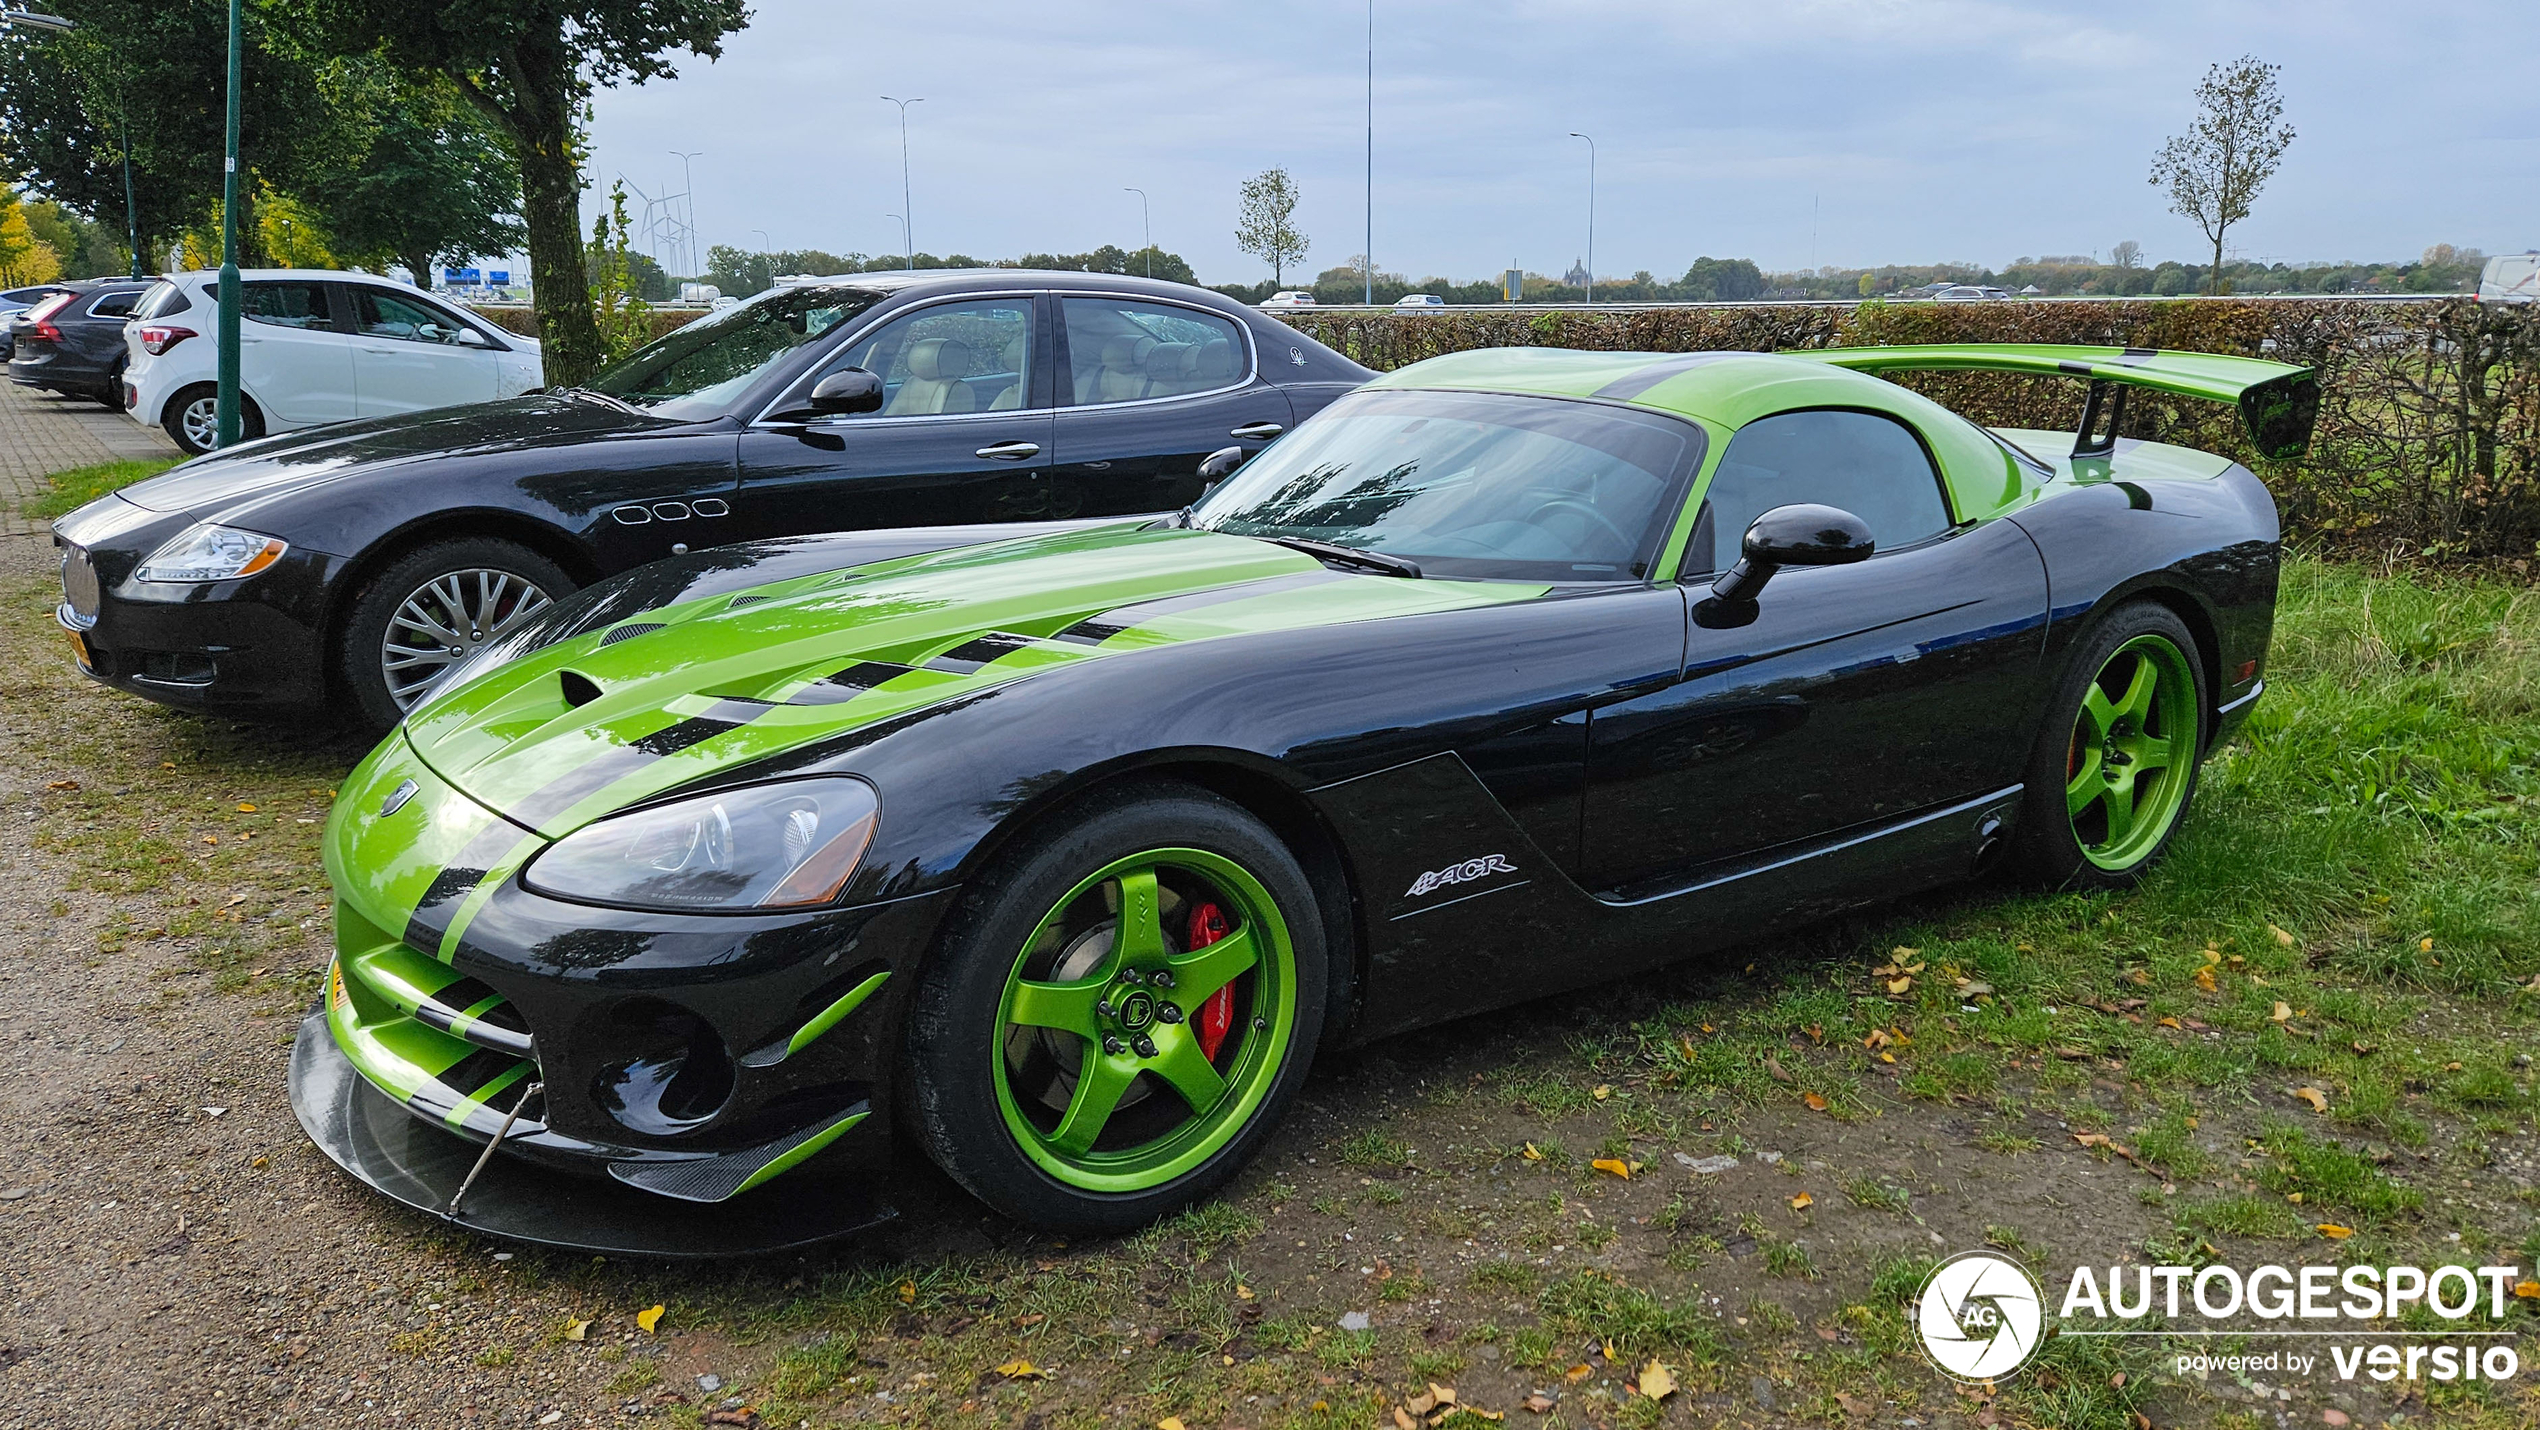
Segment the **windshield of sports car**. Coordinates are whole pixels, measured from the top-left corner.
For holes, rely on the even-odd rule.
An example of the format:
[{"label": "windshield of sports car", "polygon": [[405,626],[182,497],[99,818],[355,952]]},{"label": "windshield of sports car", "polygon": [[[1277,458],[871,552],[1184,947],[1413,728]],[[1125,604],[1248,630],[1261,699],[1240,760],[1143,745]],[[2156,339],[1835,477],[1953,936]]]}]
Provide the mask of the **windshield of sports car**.
[{"label": "windshield of sports car", "polygon": [[1261,453],[1191,510],[1190,525],[1230,534],[1325,543],[1413,563],[1422,575],[1560,583],[1624,582],[1646,578],[1701,452],[1702,433],[1690,424],[1613,405],[1509,395],[1378,389],[1343,398]]},{"label": "windshield of sports car", "polygon": [[779,288],[683,326],[597,373],[583,385],[587,389],[674,420],[701,420],[725,415],[746,390],[793,351],[869,309],[885,295],[878,290],[836,285],[800,285]]}]

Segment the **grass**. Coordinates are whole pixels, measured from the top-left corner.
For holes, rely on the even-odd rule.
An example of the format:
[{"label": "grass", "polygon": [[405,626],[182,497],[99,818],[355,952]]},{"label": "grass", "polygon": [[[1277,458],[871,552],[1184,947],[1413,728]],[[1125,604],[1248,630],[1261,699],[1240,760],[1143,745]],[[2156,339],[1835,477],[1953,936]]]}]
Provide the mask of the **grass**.
[{"label": "grass", "polygon": [[177,464],[178,458],[153,458],[107,462],[68,469],[50,475],[51,490],[21,503],[21,511],[30,518],[50,519],[62,516],[99,497],[158,474]]},{"label": "grass", "polygon": [[[1958,1424],[1977,1408],[1937,1380],[1916,1350],[1912,1304],[1937,1257],[1987,1244],[2012,1252],[2050,1284],[2080,1261],[2534,1261],[2540,1192],[2520,1196],[2540,1077],[2515,1057],[2540,1040],[2540,598],[2531,589],[2296,562],[2288,570],[2264,699],[2242,738],[2214,756],[2172,858],[2137,890],[2092,896],[1974,887],[1865,912],[1764,946],[1380,1045],[1317,1074],[1291,1124],[1229,1192],[1132,1238],[1063,1242],[945,1211],[939,1228],[765,1268],[678,1272],[529,1252],[520,1261],[610,1307],[671,1303],[673,1325],[733,1342],[768,1424],[1130,1424],[1370,1426],[1434,1379],[1507,1414],[1536,1386],[1559,1393],[1545,1424],[1706,1423],[1735,1415],[1764,1376],[1792,1425],[1859,1424],[1837,1394],[1880,1407],[1874,1423]],[[0,712],[49,751],[28,837],[66,907],[113,903],[92,957],[169,941],[185,951],[168,997],[233,988],[296,1016],[324,923],[314,824],[348,756],[152,711],[95,719],[102,697],[50,665],[0,688]],[[2124,1345],[2060,1338],[1993,1402],[2001,1424],[2070,1430],[2222,1425],[2239,1410]],[[445,1348],[513,1378],[536,1378],[573,1348],[523,1345],[504,1363],[498,1337]],[[54,643],[37,591],[0,612],[0,628],[35,667]],[[2407,1408],[2408,1424],[2504,1426],[2522,1407],[2470,1401]],[[621,1400],[688,1373],[650,1351],[600,1372]],[[1688,1391],[1660,1409],[1624,1389],[1651,1357],[1672,1367]],[[1729,1174],[1690,1174],[1673,1154],[1738,1156]],[[1626,1180],[1588,1169],[1592,1155],[1645,1164]],[[1050,1380],[996,1373],[1018,1359],[1058,1371]],[[1902,990],[1875,966],[1919,966]],[[1960,978],[1995,990],[1971,1006]]]}]

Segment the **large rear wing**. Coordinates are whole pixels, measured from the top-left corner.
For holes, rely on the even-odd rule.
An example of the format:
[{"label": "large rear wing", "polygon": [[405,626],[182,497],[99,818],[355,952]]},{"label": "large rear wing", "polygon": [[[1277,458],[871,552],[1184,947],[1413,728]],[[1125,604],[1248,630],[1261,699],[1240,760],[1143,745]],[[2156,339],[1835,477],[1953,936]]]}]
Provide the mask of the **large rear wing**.
[{"label": "large rear wing", "polygon": [[2319,407],[2319,385],[2313,369],[2259,359],[2186,351],[2065,345],[1979,343],[1893,346],[1789,352],[1858,371],[1986,371],[2085,378],[2090,382],[2073,455],[2104,455],[2112,450],[2127,390],[2136,387],[2236,405],[2257,452],[2271,460],[2299,456],[2307,449]]}]

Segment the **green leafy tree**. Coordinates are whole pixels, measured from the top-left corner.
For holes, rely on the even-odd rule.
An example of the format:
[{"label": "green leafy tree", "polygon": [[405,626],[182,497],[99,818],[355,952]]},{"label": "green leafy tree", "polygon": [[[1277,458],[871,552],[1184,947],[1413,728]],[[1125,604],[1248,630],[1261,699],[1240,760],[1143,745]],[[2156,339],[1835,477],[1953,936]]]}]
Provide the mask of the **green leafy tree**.
[{"label": "green leafy tree", "polygon": [[405,266],[421,286],[429,286],[436,262],[510,253],[524,242],[518,170],[503,139],[449,80],[435,76],[418,77],[366,59],[347,64],[347,86],[357,87],[369,138],[355,159],[325,166],[302,191],[330,235],[333,249],[349,261],[383,269],[392,262]]},{"label": "green leafy tree", "polygon": [[1706,256],[1698,258],[1674,287],[1676,297],[1697,301],[1749,301],[1763,297],[1767,286],[1760,268],[1750,259],[1714,259]]},{"label": "green leafy tree", "polygon": [[1294,214],[1300,200],[1299,190],[1284,168],[1271,168],[1247,180],[1241,185],[1236,238],[1238,250],[1272,265],[1274,286],[1283,283],[1285,263],[1304,261],[1309,249],[1307,237],[1294,225]]},{"label": "green leafy tree", "polygon": [[2296,132],[2290,125],[2280,124],[2282,105],[2276,79],[2279,68],[2246,55],[2230,63],[2212,65],[2196,90],[2197,116],[2185,134],[2171,137],[2155,158],[2148,182],[2167,191],[2173,213],[2197,223],[2212,245],[2211,292],[2228,290],[2222,275],[2226,231],[2249,215],[2256,196],[2277,169]]},{"label": "green leafy tree", "polygon": [[[123,153],[129,140],[139,229],[144,248],[154,252],[214,215],[222,191],[227,10],[224,0],[60,0],[52,8],[78,22],[73,32],[52,34],[0,29],[0,134],[6,169],[25,176],[34,190],[122,234],[126,227]],[[269,4],[251,3],[246,12],[240,147],[242,209],[251,207],[261,184],[283,194],[300,191],[314,171],[360,150],[359,116],[348,111],[328,64],[290,44],[273,23]],[[252,263],[264,259],[252,213],[241,212],[242,259]]]},{"label": "green leafy tree", "polygon": [[506,140],[520,172],[526,237],[547,378],[558,385],[576,384],[602,364],[608,351],[589,286],[572,280],[585,269],[579,206],[583,186],[581,124],[594,88],[675,76],[669,52],[679,48],[706,59],[720,56],[723,36],[747,24],[743,0],[489,0],[456,9],[406,0],[267,0],[293,17],[293,30],[306,43],[351,56],[377,51],[404,68],[446,78],[474,103]]}]

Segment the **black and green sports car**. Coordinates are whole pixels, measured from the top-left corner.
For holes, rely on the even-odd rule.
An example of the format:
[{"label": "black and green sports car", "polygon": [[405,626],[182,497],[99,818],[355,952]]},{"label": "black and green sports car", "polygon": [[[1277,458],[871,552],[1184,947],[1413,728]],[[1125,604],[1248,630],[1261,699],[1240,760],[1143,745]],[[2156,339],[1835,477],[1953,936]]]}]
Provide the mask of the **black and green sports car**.
[{"label": "black and green sports car", "polygon": [[[892,1147],[911,1144],[998,1212],[1050,1227],[1126,1229],[1223,1183],[1269,1135],[1320,1051],[1626,974],[2000,865],[2067,885],[2122,886],[2156,861],[2188,808],[2200,760],[2259,698],[2277,585],[2278,520],[2260,480],[2227,458],[2112,435],[2129,388],[2237,402],[2259,452],[2299,453],[2318,405],[2310,371],[2251,359],[2137,350],[1974,346],[1692,356],[1502,349],[1431,359],[1368,384],[1282,438],[1187,511],[1165,519],[856,533],[701,551],[592,587],[478,653],[347,779],[324,840],[336,897],[336,959],[294,1055],[294,1106],[333,1157],[392,1196],[467,1226],[558,1244],[699,1255],[794,1245],[884,1216]],[[1986,430],[1875,374],[1909,368],[2068,374],[2090,383],[2080,434]]]}]

